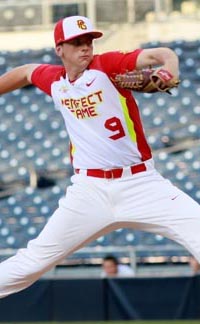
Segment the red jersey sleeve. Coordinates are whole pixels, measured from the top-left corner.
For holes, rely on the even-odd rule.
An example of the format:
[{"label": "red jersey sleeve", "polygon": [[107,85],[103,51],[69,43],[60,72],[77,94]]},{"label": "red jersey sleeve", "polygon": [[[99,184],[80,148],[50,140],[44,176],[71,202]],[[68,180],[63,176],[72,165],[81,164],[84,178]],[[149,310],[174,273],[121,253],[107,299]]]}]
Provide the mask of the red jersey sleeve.
[{"label": "red jersey sleeve", "polygon": [[61,77],[62,75],[64,78],[65,74],[65,70],[63,66],[55,65],[43,64],[39,66],[33,71],[31,78],[33,85],[34,85],[44,92],[50,96],[51,96],[51,86],[54,81],[58,81]]},{"label": "red jersey sleeve", "polygon": [[119,51],[109,52],[99,55],[94,56],[94,60],[90,66],[91,70],[92,68],[96,68],[103,71],[107,74],[110,75],[113,73],[122,73],[126,71],[134,70],[136,66],[136,62],[138,56],[142,50],[143,49],[137,49],[131,52],[121,52]]}]

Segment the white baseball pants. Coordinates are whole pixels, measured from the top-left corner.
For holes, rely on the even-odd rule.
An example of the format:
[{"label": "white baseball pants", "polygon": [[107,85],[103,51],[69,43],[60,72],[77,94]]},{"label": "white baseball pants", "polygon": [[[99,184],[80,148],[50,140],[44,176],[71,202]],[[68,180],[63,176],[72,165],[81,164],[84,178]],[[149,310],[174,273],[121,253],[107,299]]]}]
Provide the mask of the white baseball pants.
[{"label": "white baseball pants", "polygon": [[109,232],[117,228],[128,227],[160,234],[173,240],[181,244],[189,251],[200,261],[200,205],[161,176],[154,168],[149,160],[147,171],[131,175],[126,172],[123,178],[110,180],[91,177],[81,174],[72,176],[72,185],[68,187],[66,196],[59,201],[59,206],[37,238],[30,241],[25,249],[20,249],[16,255],[9,258],[0,264],[0,298],[19,291],[29,286],[37,280],[43,274],[58,263],[65,257],[92,240]]}]

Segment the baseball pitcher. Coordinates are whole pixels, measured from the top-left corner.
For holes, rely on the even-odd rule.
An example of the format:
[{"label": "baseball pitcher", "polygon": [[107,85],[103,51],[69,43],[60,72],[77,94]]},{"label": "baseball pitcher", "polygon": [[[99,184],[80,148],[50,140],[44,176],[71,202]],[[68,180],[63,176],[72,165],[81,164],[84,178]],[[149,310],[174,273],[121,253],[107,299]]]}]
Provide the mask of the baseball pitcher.
[{"label": "baseball pitcher", "polygon": [[53,98],[54,104],[62,115],[70,138],[72,159],[74,174],[71,179],[72,183],[67,189],[66,195],[59,200],[57,208],[38,237],[28,242],[27,247],[19,250],[16,255],[0,263],[0,298],[4,297],[28,287],[68,255],[99,237],[119,228],[127,227],[161,234],[183,245],[200,261],[200,205],[165,178],[155,169],[151,151],[145,137],[138,107],[131,90],[152,92],[159,91],[168,92],[179,84],[179,65],[177,55],[169,48],[138,49],[125,53],[118,51],[108,52],[98,55],[93,55],[93,40],[101,37],[102,33],[94,29],[89,18],[80,16],[71,16],[58,21],[54,28],[55,48],[56,53],[61,60],[62,65],[38,64],[27,64],[13,69],[0,77],[0,95],[8,92],[32,84]]}]

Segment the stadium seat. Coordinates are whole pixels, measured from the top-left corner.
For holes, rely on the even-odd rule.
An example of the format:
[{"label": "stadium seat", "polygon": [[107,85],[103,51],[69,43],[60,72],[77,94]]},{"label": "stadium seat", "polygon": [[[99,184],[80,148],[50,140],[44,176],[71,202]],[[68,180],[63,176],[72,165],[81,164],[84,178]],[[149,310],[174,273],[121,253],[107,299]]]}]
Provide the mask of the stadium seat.
[{"label": "stadium seat", "polygon": [[[70,185],[70,177],[73,171],[70,163],[70,159],[68,150],[69,140],[61,114],[54,107],[51,97],[43,94],[41,90],[29,86],[0,97],[0,114],[1,118],[0,127],[1,142],[0,147],[0,180],[3,185],[17,183],[19,187],[16,192],[15,186],[12,193],[7,197],[0,199],[0,248],[14,248],[25,247],[29,239],[34,238],[42,229],[57,206],[59,198],[65,194],[66,186]],[[181,82],[178,88],[172,91],[172,95],[156,93],[152,94],[134,92],[133,94],[139,104],[141,117],[144,123],[147,139],[154,152],[155,165],[163,175],[171,180],[179,187],[185,191],[200,203],[200,193],[199,186],[200,178],[199,145],[194,145],[200,138],[199,122],[200,110],[199,100],[200,94],[199,84],[200,76],[199,60],[200,56],[200,41],[188,42],[184,40],[175,40],[170,42],[150,42],[142,45],[143,48],[151,48],[159,46],[167,46],[175,50],[180,60],[181,72]],[[161,236],[128,229],[120,229],[98,239],[90,244],[91,247],[122,246],[162,246],[175,243]],[[52,47],[39,50],[26,50],[14,52],[4,51],[0,52],[0,73],[5,72],[18,65],[32,62],[61,64]],[[30,187],[30,176],[32,169],[36,174],[36,182],[35,187]],[[179,143],[184,148],[178,149]],[[64,169],[66,173],[63,177]]]}]

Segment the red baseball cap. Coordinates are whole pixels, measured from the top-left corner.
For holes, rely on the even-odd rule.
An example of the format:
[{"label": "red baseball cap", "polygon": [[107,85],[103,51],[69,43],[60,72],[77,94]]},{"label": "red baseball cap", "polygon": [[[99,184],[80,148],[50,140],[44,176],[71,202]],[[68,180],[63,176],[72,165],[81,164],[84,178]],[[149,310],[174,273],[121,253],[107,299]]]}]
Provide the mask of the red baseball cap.
[{"label": "red baseball cap", "polygon": [[89,34],[93,36],[93,38],[100,38],[103,34],[102,32],[94,30],[94,29],[91,22],[87,17],[81,16],[70,16],[72,17],[67,17],[58,21],[55,26],[54,31],[54,38],[56,46],[62,43],[83,35]]}]

